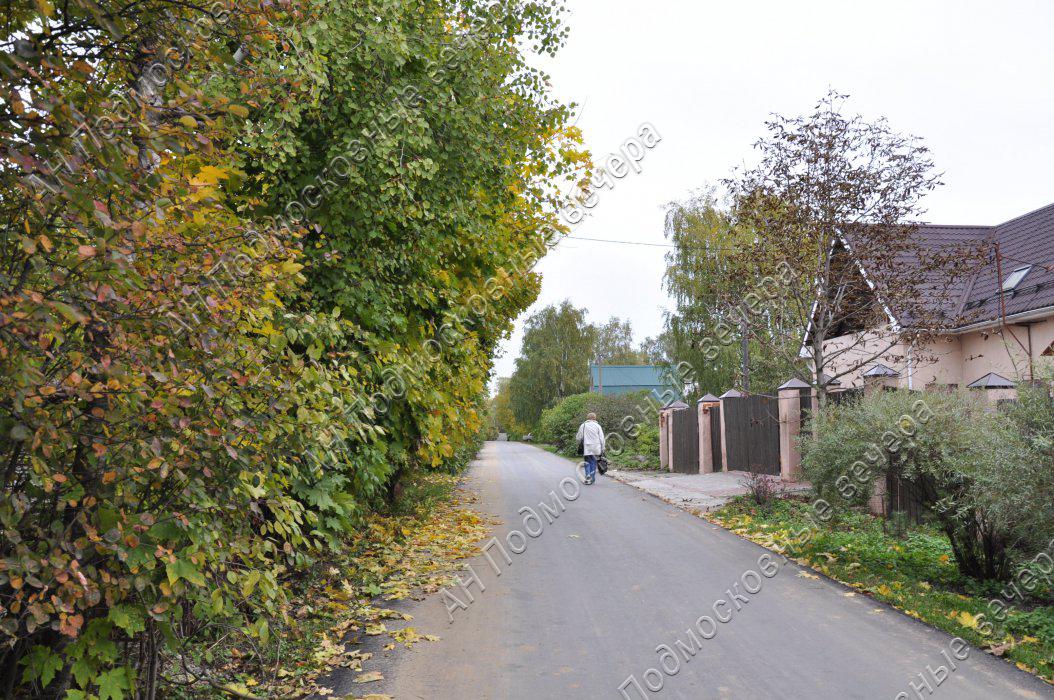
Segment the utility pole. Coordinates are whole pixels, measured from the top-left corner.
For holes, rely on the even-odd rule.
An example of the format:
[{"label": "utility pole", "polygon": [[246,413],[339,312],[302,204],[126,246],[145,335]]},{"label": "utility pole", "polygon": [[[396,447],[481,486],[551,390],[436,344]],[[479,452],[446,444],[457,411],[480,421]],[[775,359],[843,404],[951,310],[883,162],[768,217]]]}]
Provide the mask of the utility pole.
[{"label": "utility pole", "polygon": [[745,318],[741,320],[741,353],[743,386],[743,391],[748,394],[750,390],[750,373],[749,364],[750,360],[749,351],[749,347],[748,326]]}]

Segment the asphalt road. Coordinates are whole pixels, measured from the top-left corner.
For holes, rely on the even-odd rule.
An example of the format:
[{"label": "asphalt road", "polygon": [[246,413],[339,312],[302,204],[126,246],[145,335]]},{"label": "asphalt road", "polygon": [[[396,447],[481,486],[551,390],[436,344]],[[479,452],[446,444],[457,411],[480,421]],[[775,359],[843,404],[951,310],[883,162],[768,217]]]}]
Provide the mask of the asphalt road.
[{"label": "asphalt road", "polygon": [[[647,698],[851,698],[942,697],[950,699],[1054,698],[1051,687],[999,660],[972,648],[956,656],[949,636],[825,579],[804,577],[793,562],[774,570],[760,547],[623,484],[601,477],[595,486],[581,486],[581,492],[537,538],[528,538],[523,554],[511,553],[511,567],[493,550],[500,578],[482,556],[471,562],[487,590],[471,585],[474,601],[455,591],[467,608],[453,611],[453,623],[439,594],[410,607],[417,631],[438,633],[442,640],[391,653],[384,683],[340,688],[349,694],[388,693],[397,699],[474,699],[621,698],[619,688],[632,674]],[[481,506],[504,521],[495,533],[503,539],[510,530],[524,530],[521,507],[535,508],[575,470],[571,462],[525,444],[489,442],[471,472],[471,486],[481,492]],[[676,671],[672,658],[660,659],[655,647],[665,644],[677,650],[677,640],[690,647],[699,641],[698,653],[678,651]],[[710,639],[703,639],[695,622],[703,615],[717,621],[718,612],[727,622],[701,622]],[[927,668],[948,667],[948,675],[939,686]],[[734,601],[727,591],[735,584],[746,600]],[[631,684],[626,690],[631,699],[642,696]],[[522,539],[513,535],[512,545],[523,548]],[[661,673],[661,660],[673,674]]]}]

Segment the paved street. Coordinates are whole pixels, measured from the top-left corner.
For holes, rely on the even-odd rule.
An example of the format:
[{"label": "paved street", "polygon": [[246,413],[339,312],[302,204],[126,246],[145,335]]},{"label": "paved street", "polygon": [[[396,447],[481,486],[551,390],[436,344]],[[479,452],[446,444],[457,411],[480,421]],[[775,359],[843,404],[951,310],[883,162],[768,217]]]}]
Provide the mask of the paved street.
[{"label": "paved street", "polygon": [[[644,688],[646,671],[661,668],[656,646],[693,643],[687,632],[701,615],[716,619],[715,605],[728,622],[701,625],[713,638],[699,640],[702,646],[695,656],[679,654],[676,674],[662,676],[663,690],[644,696],[659,698],[874,698],[917,697],[909,684],[919,685],[924,698],[973,699],[1054,697],[1054,689],[1001,661],[970,648],[967,660],[956,659],[948,636],[826,580],[803,577],[791,562],[769,578],[744,572],[758,572],[763,549],[624,484],[602,477],[595,486],[581,486],[581,495],[535,539],[508,565],[494,552],[503,572],[499,579],[482,556],[472,562],[487,589],[471,588],[475,601],[454,612],[452,624],[438,595],[409,607],[417,631],[438,633],[443,640],[390,653],[385,682],[365,687],[342,683],[337,693],[388,693],[398,700],[492,698],[621,698],[618,688],[632,674]],[[481,493],[481,507],[502,519],[497,535],[524,529],[519,508],[537,505],[575,469],[569,461],[524,444],[489,442],[471,473],[470,485]],[[947,665],[946,654],[957,666],[929,695],[918,674]],[[735,582],[747,600],[736,609],[727,591]],[[628,697],[641,697],[632,687]]]}]

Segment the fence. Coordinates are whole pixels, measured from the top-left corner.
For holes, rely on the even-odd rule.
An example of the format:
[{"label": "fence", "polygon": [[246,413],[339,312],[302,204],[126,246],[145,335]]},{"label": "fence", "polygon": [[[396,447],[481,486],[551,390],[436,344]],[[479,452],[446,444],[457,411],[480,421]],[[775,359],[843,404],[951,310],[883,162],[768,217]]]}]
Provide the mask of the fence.
[{"label": "fence", "polygon": [[[660,413],[662,465],[674,473],[694,474],[718,471],[746,471],[779,476],[785,481],[798,481],[800,477],[800,454],[798,439],[816,405],[815,394],[809,385],[799,380],[791,380],[780,387],[778,396],[746,395],[731,390],[720,397],[706,395],[694,409],[681,402],[669,406]],[[870,509],[877,513],[898,512],[918,522],[926,512],[922,493],[911,483],[890,475],[876,481]],[[832,389],[828,396],[830,402],[837,404],[858,400],[866,393],[864,388]],[[889,388],[876,384],[877,389]]]}]

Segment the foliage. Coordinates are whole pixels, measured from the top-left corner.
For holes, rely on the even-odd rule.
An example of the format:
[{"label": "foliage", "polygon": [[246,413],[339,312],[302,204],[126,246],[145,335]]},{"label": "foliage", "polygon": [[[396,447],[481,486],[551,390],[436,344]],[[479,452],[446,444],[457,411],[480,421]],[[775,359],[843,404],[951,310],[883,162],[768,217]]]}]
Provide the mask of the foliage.
[{"label": "foliage", "polygon": [[979,485],[980,497],[984,499],[986,509],[1008,534],[1009,539],[1026,551],[1038,551],[1054,539],[1054,406],[1049,389],[1045,386],[1023,387],[1018,390],[1018,400],[1004,407],[1016,433],[1025,441],[1027,451],[1022,459],[995,463]]},{"label": "foliage", "polygon": [[[957,320],[942,314],[955,292],[952,285],[975,270],[982,256],[980,244],[945,251],[924,244],[915,225],[922,213],[921,199],[941,184],[929,153],[919,138],[897,133],[882,119],[870,121],[843,113],[847,97],[831,91],[817,103],[812,114],[796,117],[775,116],[767,124],[768,135],[755,144],[760,161],[725,182],[731,196],[731,227],[750,243],[742,261],[760,267],[749,278],[757,281],[779,264],[791,271],[781,297],[785,316],[777,326],[793,330],[793,339],[785,338],[773,349],[791,362],[797,361],[803,341],[820,404],[826,403],[827,381],[852,373],[880,358],[892,362],[901,342],[922,343],[934,330],[956,325]],[[825,342],[841,335],[848,339],[834,346]],[[890,325],[890,312],[898,318],[896,330]],[[866,281],[859,267],[866,267]]]},{"label": "foliage", "polygon": [[780,495],[783,488],[778,477],[757,472],[750,472],[740,482],[747,488],[750,497],[756,505],[764,507],[771,505]]},{"label": "foliage", "polygon": [[634,348],[632,325],[629,320],[622,321],[615,316],[597,327],[592,360],[605,365],[632,365],[647,364],[648,360],[647,355],[643,350]]},{"label": "foliage", "polygon": [[517,440],[527,432],[516,419],[511,407],[511,393],[510,388],[511,378],[507,377],[498,378],[496,394],[490,399],[490,417],[492,424],[492,436],[496,437],[499,433],[506,433],[511,440]]},{"label": "foliage", "polygon": [[549,99],[545,77],[526,64],[528,48],[551,54],[563,41],[559,5],[391,0],[214,4],[215,16],[176,0],[102,4],[75,2],[22,4],[4,16],[2,134],[7,148],[0,178],[0,475],[0,694],[155,697],[190,656],[199,672],[178,681],[213,688],[230,680],[199,649],[235,629],[259,649],[273,641],[297,578],[399,494],[400,475],[457,468],[477,446],[492,350],[538,291],[531,265],[554,231],[553,194],[557,179],[587,159],[564,124],[569,110]]},{"label": "foliage", "polygon": [[[340,675],[358,675],[372,666],[371,653],[358,648],[364,640],[382,638],[386,647],[436,641],[443,630],[419,628],[410,615],[390,609],[389,604],[455,585],[455,576],[462,560],[479,552],[479,545],[494,523],[471,508],[477,496],[457,487],[458,477],[426,470],[415,472],[389,513],[370,513],[325,561],[312,566],[299,583],[297,596],[287,602],[273,632],[283,639],[283,646],[255,647],[251,641],[232,635],[209,650],[214,663],[229,668],[230,688],[245,694],[276,697],[326,695],[325,688],[344,682]],[[205,654],[197,653],[192,663],[206,663]],[[206,690],[205,697],[216,697],[216,689]],[[344,644],[349,637],[361,641]]]},{"label": "foliage", "polygon": [[[850,586],[855,592],[892,605],[906,614],[999,655],[1021,668],[1054,683],[1054,630],[1046,626],[1050,618],[1050,607],[1031,607],[1054,593],[1050,583],[1034,592],[1035,599],[1009,598],[1010,611],[1004,623],[993,616],[988,601],[999,597],[999,587],[984,586],[958,572],[947,537],[929,527],[914,527],[902,540],[886,534],[881,519],[857,512],[841,513],[817,530],[813,505],[797,500],[778,500],[767,508],[759,508],[745,496],[706,516],[713,521],[761,545],[780,551],[791,551],[796,562]],[[804,528],[814,531],[811,538],[803,544],[797,534]],[[816,576],[802,571],[799,576]]]},{"label": "foliage", "polygon": [[529,317],[526,322],[522,347],[510,385],[510,394],[513,413],[521,425],[534,426],[544,410],[565,397],[586,391],[590,386],[589,363],[595,338],[595,328],[586,322],[585,310],[576,308],[566,301],[560,305],[547,307]]},{"label": "foliage", "polygon": [[560,305],[546,307],[526,320],[522,350],[509,386],[509,396],[515,419],[522,433],[524,426],[534,426],[543,411],[565,397],[588,390],[591,383],[589,364],[599,362],[606,365],[632,365],[647,364],[656,353],[649,338],[638,348],[634,348],[632,327],[629,321],[613,317],[598,326],[586,322],[586,310],[576,308],[566,301]]},{"label": "foliage", "polygon": [[551,445],[561,454],[571,456],[579,453],[576,441],[577,430],[589,413],[595,413],[607,439],[607,453],[615,464],[641,465],[632,458],[640,455],[649,458],[646,464],[658,462],[658,436],[657,419],[652,421],[647,418],[647,411],[653,404],[654,399],[649,399],[645,391],[622,395],[604,395],[596,393],[584,393],[567,397],[551,408],[544,411],[538,425],[535,437],[541,442]]},{"label": "foliage", "polygon": [[[1032,515],[1013,509],[1022,505],[1022,500],[1006,496],[1030,489],[1041,500],[1049,468],[1028,466],[1033,459],[1027,445],[1011,420],[970,393],[918,393],[904,390],[876,392],[857,402],[825,407],[813,418],[813,436],[802,439],[803,471],[820,496],[835,504],[863,505],[871,497],[873,480],[893,476],[910,485],[949,539],[956,559],[964,574],[984,579],[1008,577],[1015,560],[1036,553],[1039,542],[1025,536],[1019,525],[1031,522]],[[1041,510],[1048,507],[1037,500],[1032,504]]]},{"label": "foliage", "polygon": [[[721,207],[710,191],[695,193],[685,200],[668,204],[666,212],[666,235],[675,247],[666,257],[667,267],[663,283],[675,302],[675,309],[666,313],[665,326],[660,342],[670,363],[687,362],[695,371],[699,384],[694,399],[706,393],[721,394],[734,386],[743,387],[746,379],[751,390],[771,393],[796,372],[796,362],[787,360],[781,344],[800,341],[800,327],[782,303],[781,285],[762,283],[761,279],[780,280],[776,267],[768,268],[752,257],[753,233],[735,225],[730,214]],[[746,376],[743,371],[742,340],[745,333],[748,341],[749,359]]]}]

